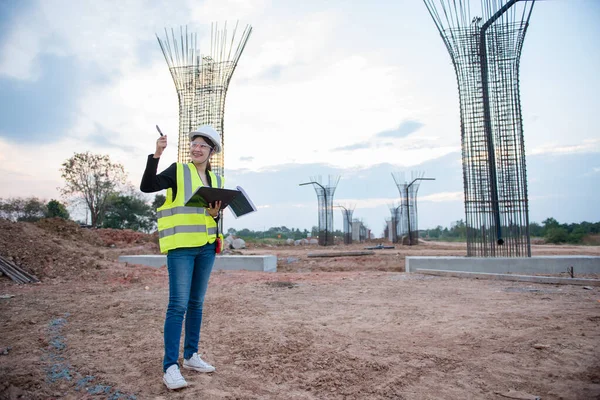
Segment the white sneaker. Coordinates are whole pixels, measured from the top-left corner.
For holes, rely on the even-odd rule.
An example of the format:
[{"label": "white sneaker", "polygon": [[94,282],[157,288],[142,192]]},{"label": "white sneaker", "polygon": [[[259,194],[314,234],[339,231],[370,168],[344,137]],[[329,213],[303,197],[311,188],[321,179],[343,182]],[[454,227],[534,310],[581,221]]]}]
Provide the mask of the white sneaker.
[{"label": "white sneaker", "polygon": [[200,372],[206,372],[204,373],[215,372],[216,368],[202,360],[197,353],[194,353],[190,359],[184,359],[183,367],[187,369],[191,369]]},{"label": "white sneaker", "polygon": [[163,381],[169,390],[174,390],[189,386],[186,381],[181,374],[179,366],[174,364],[169,367],[166,371],[163,377]]}]

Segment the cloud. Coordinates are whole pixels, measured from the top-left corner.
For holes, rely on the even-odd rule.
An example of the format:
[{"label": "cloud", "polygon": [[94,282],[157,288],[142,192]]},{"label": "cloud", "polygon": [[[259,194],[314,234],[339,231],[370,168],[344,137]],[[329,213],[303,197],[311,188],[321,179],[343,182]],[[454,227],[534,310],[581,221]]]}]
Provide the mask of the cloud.
[{"label": "cloud", "polygon": [[37,34],[37,30],[29,24],[19,23],[21,17],[27,12],[32,20],[37,20],[40,18],[39,11],[32,7],[30,2],[8,1],[2,1],[0,5],[0,76],[4,75],[5,77],[22,81],[31,81],[37,79],[40,70],[34,62],[43,46],[43,37]]},{"label": "cloud", "polygon": [[356,143],[351,145],[343,146],[332,149],[332,151],[350,151],[367,149],[371,147],[373,143],[369,142],[359,142],[361,143]]},{"label": "cloud", "polygon": [[570,145],[565,145],[551,144],[543,145],[533,149],[532,151],[527,153],[531,155],[548,154],[564,154],[595,153],[600,152],[600,139],[584,139],[582,143]]},{"label": "cloud", "polygon": [[99,123],[95,122],[94,125],[94,131],[88,138],[89,142],[93,145],[93,148],[112,149],[119,149],[123,151],[128,152],[135,153],[135,147],[126,144],[118,140],[119,134],[116,132],[107,128]]},{"label": "cloud", "polygon": [[398,128],[394,130],[384,131],[376,134],[375,137],[378,138],[402,138],[407,136],[415,132],[425,125],[419,121],[408,120],[401,123]]},{"label": "cloud", "polygon": [[[255,19],[262,12],[264,8],[270,5],[268,0],[206,0],[202,2],[198,2],[194,0],[188,0],[188,5],[191,10],[191,16],[192,20],[204,20],[208,15],[213,21],[238,20],[248,20]],[[235,24],[228,24],[228,30],[233,30]]]},{"label": "cloud", "polygon": [[12,141],[19,141],[26,137],[30,140],[43,143],[49,143],[64,135],[66,131],[75,120],[78,96],[81,92],[83,83],[76,60],[72,57],[48,55],[41,55],[36,58],[36,63],[44,66],[39,79],[22,81],[0,76],[0,135]]},{"label": "cloud", "polygon": [[239,160],[245,162],[249,162],[254,160],[254,157],[252,156],[243,156],[245,157],[240,157]]},{"label": "cloud", "polygon": [[332,151],[349,151],[362,150],[372,148],[379,148],[392,147],[396,146],[404,151],[409,150],[415,150],[425,148],[431,148],[433,143],[437,144],[438,138],[430,137],[407,139],[399,143],[383,142],[380,140],[387,138],[398,139],[402,139],[418,130],[425,125],[420,122],[411,120],[408,120],[401,123],[397,129],[380,132],[372,136],[369,141],[364,141],[349,145],[333,148]]},{"label": "cloud", "polygon": [[277,80],[281,77],[285,67],[281,65],[274,65],[262,71],[260,75],[256,78],[258,79],[265,80]]},{"label": "cloud", "polygon": [[369,209],[383,207],[387,207],[398,202],[398,198],[366,198],[362,199],[352,198],[342,198],[344,199],[334,200],[334,204],[352,204],[356,206],[355,209]]},{"label": "cloud", "polygon": [[591,170],[590,170],[583,175],[585,176],[594,176],[592,175],[600,174],[600,167],[592,167]]},{"label": "cloud", "polygon": [[[359,198],[350,199],[346,198],[333,201],[336,204],[351,204],[356,205],[356,209],[366,209],[373,208],[398,206],[400,204],[398,197],[393,197],[389,198],[370,198],[358,199]],[[437,203],[452,202],[463,202],[463,192],[440,192],[422,196],[417,196],[418,203],[425,202],[433,202]]]},{"label": "cloud", "polygon": [[287,204],[288,207],[297,208],[305,208],[309,207],[313,205],[313,202],[309,203],[311,204],[305,203],[299,203],[291,204]]},{"label": "cloud", "polygon": [[457,192],[444,192],[434,193],[429,195],[418,197],[419,202],[437,202],[435,203],[445,202],[464,201],[464,192],[460,192],[456,191]]}]

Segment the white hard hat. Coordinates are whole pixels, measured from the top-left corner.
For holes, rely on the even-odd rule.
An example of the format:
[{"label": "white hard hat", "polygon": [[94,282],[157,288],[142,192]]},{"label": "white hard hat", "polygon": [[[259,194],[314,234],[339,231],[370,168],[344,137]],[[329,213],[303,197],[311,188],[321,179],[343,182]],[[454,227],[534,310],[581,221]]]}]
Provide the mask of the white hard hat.
[{"label": "white hard hat", "polygon": [[208,125],[203,125],[192,131],[189,134],[189,138],[190,142],[197,136],[201,136],[208,140],[212,143],[213,147],[215,153],[220,153],[222,149],[221,144],[221,139],[220,135],[212,126]]}]

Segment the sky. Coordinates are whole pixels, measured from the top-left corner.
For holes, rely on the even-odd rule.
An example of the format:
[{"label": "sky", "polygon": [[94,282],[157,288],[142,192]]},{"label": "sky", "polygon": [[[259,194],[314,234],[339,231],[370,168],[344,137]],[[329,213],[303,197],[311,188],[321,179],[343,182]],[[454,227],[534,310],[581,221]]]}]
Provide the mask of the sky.
[{"label": "sky", "polygon": [[[460,115],[456,77],[449,54],[423,2],[416,0],[353,2],[342,1],[242,0],[171,1],[131,0],[97,2],[90,0],[0,0],[0,198],[36,196],[43,199],[61,199],[58,188],[64,186],[59,166],[76,152],[108,154],[112,161],[123,164],[132,185],[138,187],[148,155],[154,152],[157,123],[169,137],[169,145],[160,160],[159,171],[177,160],[178,105],[175,87],[155,35],[184,26],[198,35],[200,53],[209,53],[210,23],[251,25],[253,30],[228,89],[225,112],[225,187],[243,186],[258,208],[258,212],[236,219],[226,210],[225,228],[261,230],[275,226],[308,229],[318,224],[317,197],[311,186],[298,186],[317,178],[325,185],[331,176],[340,176],[333,204],[354,208],[353,217],[360,219],[377,235],[381,235],[391,207],[398,204],[399,194],[392,173],[408,180],[414,170],[436,180],[421,182],[418,193],[419,229],[447,226],[464,217],[460,137]],[[551,216],[562,223],[600,220],[597,197],[600,193],[600,75],[597,70],[600,63],[600,2],[596,0],[547,0],[536,2],[525,39],[520,66],[521,101],[527,162],[530,221],[540,222]],[[342,230],[341,208],[334,209],[334,228]]]}]

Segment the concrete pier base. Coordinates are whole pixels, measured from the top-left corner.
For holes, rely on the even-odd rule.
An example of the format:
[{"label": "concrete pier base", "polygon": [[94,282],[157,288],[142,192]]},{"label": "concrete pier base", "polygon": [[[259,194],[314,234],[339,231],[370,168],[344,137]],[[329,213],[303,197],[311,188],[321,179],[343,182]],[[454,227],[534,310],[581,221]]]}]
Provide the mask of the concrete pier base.
[{"label": "concrete pier base", "polygon": [[[515,280],[542,283],[584,284],[592,286],[598,286],[599,279],[579,279],[578,275],[587,274],[600,274],[600,257],[596,256],[539,256],[527,258],[490,258],[468,257],[426,257],[410,256],[406,258],[405,268],[407,273],[421,273],[444,276],[467,277],[481,279]],[[548,277],[536,276],[534,275],[556,275],[563,274],[563,277]],[[573,278],[569,276],[572,268]]]},{"label": "concrete pier base", "polygon": [[564,284],[590,286],[600,286],[600,279],[571,278],[559,277],[539,276],[506,274],[471,272],[457,271],[437,270],[417,269],[418,273],[429,275],[477,279],[496,280],[515,281],[550,284]]},{"label": "concrete pier base", "polygon": [[[216,256],[215,263],[212,270],[242,270],[266,272],[276,272],[277,268],[277,257],[273,255],[227,255],[223,256]],[[125,255],[119,257],[118,262],[136,264],[159,268],[166,265],[167,259],[166,255]]]},{"label": "concrete pier base", "polygon": [[527,258],[494,258],[472,257],[432,257],[406,256],[406,273],[414,272],[418,268],[434,270],[442,270],[489,273],[509,273],[532,274],[553,274],[566,273],[569,267],[573,267],[574,275],[581,274],[600,273],[600,257],[596,256],[539,256]]}]

